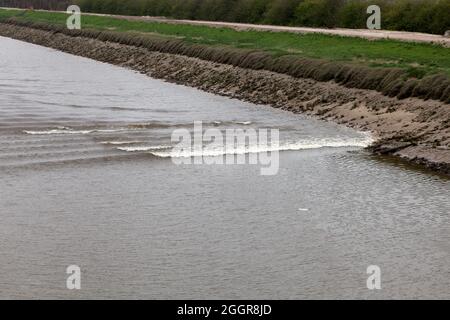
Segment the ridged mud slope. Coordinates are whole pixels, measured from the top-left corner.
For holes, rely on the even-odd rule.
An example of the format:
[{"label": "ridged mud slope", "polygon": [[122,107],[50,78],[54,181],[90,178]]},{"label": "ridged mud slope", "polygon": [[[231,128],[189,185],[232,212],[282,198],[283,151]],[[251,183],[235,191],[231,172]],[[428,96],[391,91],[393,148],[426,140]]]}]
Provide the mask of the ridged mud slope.
[{"label": "ridged mud slope", "polygon": [[347,87],[354,88],[376,90],[388,96],[402,98],[414,97],[439,100],[450,104],[450,79],[445,73],[426,76],[421,79],[411,78],[406,70],[399,68],[377,68],[354,64],[308,58],[295,55],[284,55],[277,57],[268,52],[251,49],[236,48],[220,46],[213,46],[202,44],[193,44],[177,39],[164,38],[150,33],[137,33],[94,30],[95,29],[68,30],[65,25],[61,25],[18,20],[14,18],[3,19],[5,23],[64,34],[74,37],[84,37],[122,44],[145,48],[154,51],[173,54],[180,54],[186,56],[214,62],[232,65],[238,67],[256,70],[265,70],[289,75],[298,78],[308,78],[319,81],[334,81]]},{"label": "ridged mud slope", "polygon": [[210,92],[233,97],[256,103],[267,104],[297,113],[305,113],[360,129],[371,131],[379,139],[371,148],[373,152],[396,155],[446,173],[450,175],[450,105],[444,102],[433,100],[426,101],[416,98],[399,99],[386,96],[374,90],[365,90],[346,87],[333,81],[321,82],[311,79],[294,77],[290,75],[264,70],[257,70],[219,63],[186,56],[160,52],[141,47],[127,45],[90,38],[69,36],[59,32],[48,31],[8,24],[0,24],[0,35],[41,45],[101,61],[130,68],[157,78],[195,87]]}]

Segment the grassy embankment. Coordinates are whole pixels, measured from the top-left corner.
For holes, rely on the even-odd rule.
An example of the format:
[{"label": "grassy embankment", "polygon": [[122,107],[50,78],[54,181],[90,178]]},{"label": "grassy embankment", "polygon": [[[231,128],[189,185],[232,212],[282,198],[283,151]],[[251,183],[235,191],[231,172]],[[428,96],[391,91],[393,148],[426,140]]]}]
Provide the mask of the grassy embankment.
[{"label": "grassy embankment", "polygon": [[82,16],[82,31],[70,31],[65,28],[67,14],[57,13],[11,10],[0,10],[0,21],[11,20],[16,23],[51,30],[55,30],[71,35],[80,35],[127,44],[135,45],[163,52],[183,54],[208,60],[247,68],[262,69],[284,73],[294,76],[311,78],[321,81],[334,80],[350,87],[378,90],[388,95],[403,98],[411,96],[438,99],[450,102],[450,49],[430,44],[419,44],[388,40],[369,41],[365,39],[314,34],[303,35],[283,32],[240,31],[224,28],[123,20],[110,17]]}]

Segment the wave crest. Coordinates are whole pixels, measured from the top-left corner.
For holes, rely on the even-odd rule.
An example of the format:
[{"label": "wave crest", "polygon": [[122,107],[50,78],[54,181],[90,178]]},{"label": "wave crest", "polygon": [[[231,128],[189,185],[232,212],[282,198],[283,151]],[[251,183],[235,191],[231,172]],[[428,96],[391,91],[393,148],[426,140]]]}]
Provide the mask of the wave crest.
[{"label": "wave crest", "polygon": [[311,140],[307,140],[283,143],[277,146],[267,145],[269,146],[239,146],[227,150],[226,147],[218,149],[211,149],[206,146],[201,150],[190,150],[178,152],[173,149],[164,151],[149,152],[158,157],[164,158],[199,157],[212,157],[221,156],[229,154],[240,155],[254,153],[273,152],[290,151],[314,149],[327,148],[333,148],[356,147],[363,148],[368,146],[374,141],[369,136],[361,139],[353,139],[343,140],[333,139]]}]

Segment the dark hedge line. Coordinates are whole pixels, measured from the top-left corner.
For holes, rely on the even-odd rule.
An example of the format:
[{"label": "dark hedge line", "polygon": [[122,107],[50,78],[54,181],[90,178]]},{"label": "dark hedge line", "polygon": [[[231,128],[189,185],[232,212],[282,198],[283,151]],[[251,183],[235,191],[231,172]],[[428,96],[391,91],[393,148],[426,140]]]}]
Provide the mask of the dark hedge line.
[{"label": "dark hedge line", "polygon": [[84,11],[116,14],[162,16],[184,19],[189,19],[238,22],[320,27],[366,28],[367,15],[366,10],[369,5],[378,4],[382,10],[382,29],[413,31],[438,34],[443,34],[450,29],[450,0],[76,0]]},{"label": "dark hedge line", "polygon": [[366,8],[372,4],[378,4],[382,10],[382,29],[422,32],[437,34],[444,34],[446,30],[450,30],[450,0],[0,0],[0,6],[42,9],[63,10],[70,4],[76,3],[81,6],[82,11],[90,12],[131,15],[165,16],[182,19],[189,19],[238,22],[317,27],[365,28],[367,19]]},{"label": "dark hedge line", "polygon": [[66,10],[68,6],[75,1],[69,0],[0,0],[0,7],[28,8],[40,9],[49,10],[57,10],[62,11]]},{"label": "dark hedge line", "polygon": [[377,90],[388,96],[397,97],[401,99],[411,97],[439,100],[450,104],[450,78],[444,74],[438,74],[425,77],[421,79],[409,78],[406,71],[396,68],[374,68],[317,59],[313,59],[287,55],[279,57],[273,57],[270,53],[253,50],[195,44],[189,44],[180,40],[166,39],[151,35],[135,34],[110,31],[101,31],[89,29],[75,30],[69,30],[65,27],[43,23],[25,22],[10,18],[0,21],[6,23],[54,32],[76,37],[78,36],[146,48],[152,51],[174,54],[178,54],[233,66],[257,70],[266,70],[285,74],[299,78],[309,78],[319,81],[334,81],[345,86],[353,88]]}]

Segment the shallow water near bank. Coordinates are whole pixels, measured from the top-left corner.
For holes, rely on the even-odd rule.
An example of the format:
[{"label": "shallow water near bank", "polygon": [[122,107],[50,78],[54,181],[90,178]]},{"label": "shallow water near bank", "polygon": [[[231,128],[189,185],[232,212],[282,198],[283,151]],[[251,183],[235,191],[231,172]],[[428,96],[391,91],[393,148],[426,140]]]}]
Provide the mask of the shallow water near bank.
[{"label": "shallow water near bank", "polygon": [[[0,298],[256,298],[449,298],[449,233],[450,186],[448,180],[422,172],[410,170],[372,158],[361,149],[370,142],[370,136],[346,128],[263,106],[250,104],[163,82],[121,68],[0,37],[0,192],[1,235],[0,252]],[[256,165],[176,165],[160,153],[171,147],[170,134],[177,128],[193,129],[193,121],[200,121],[208,128],[274,128],[280,130],[281,144],[295,149],[280,152],[280,169],[276,176],[262,176]],[[82,267],[82,291],[65,290],[66,267],[73,264]],[[373,292],[366,288],[366,267],[377,264],[382,270],[382,290]]]}]

